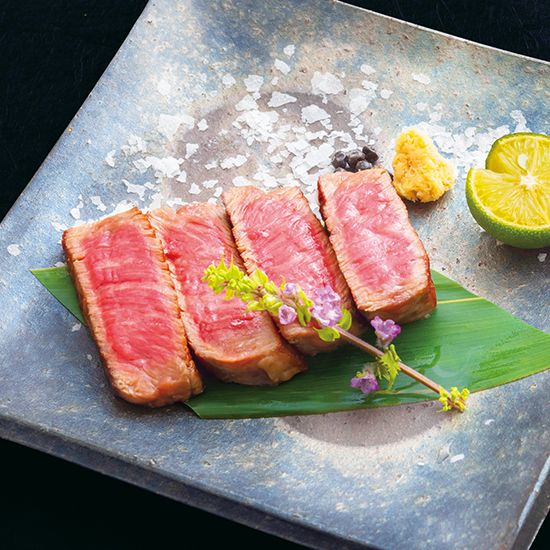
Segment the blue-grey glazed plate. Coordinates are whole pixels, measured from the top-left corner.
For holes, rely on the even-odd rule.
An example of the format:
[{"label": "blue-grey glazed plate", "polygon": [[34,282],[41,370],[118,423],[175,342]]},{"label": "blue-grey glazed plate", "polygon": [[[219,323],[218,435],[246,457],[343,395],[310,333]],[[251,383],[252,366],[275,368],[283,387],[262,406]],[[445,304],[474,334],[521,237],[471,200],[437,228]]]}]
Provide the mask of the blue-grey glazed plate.
[{"label": "blue-grey glazed plate", "polygon": [[470,166],[481,167],[493,139],[514,131],[548,132],[549,64],[469,43],[335,2],[322,0],[242,1],[162,0],[150,3],[102,79],[0,227],[0,435],[168,496],[314,548],[500,549],[527,548],[548,508],[549,380],[547,372],[473,396],[468,414],[438,415],[436,403],[309,416],[245,420],[200,420],[183,405],[149,411],[114,398],[101,370],[98,353],[87,331],[31,276],[30,268],[48,267],[63,261],[60,244],[62,229],[136,205],[144,209],[199,200],[219,202],[224,187],[252,183],[267,189],[287,184],[300,186],[315,207],[315,182],[335,150],[370,144],[390,168],[395,138],[403,128],[414,124],[428,133],[457,168],[457,185],[435,204],[408,205],[412,222],[424,241],[434,268],[537,328],[550,333],[548,261],[545,250],[520,251],[501,245],[481,230],[469,214],[464,197],[465,174]]}]

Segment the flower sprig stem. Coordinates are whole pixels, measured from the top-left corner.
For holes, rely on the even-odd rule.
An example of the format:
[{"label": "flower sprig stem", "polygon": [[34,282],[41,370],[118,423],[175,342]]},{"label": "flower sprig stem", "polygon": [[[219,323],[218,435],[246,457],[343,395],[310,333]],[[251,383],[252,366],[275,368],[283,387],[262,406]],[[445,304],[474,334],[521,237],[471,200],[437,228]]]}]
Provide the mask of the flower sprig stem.
[{"label": "flower sprig stem", "polygon": [[[448,407],[457,409],[462,412],[465,410],[465,401],[462,396],[453,400],[450,393],[445,390],[444,388],[416,370],[399,361],[398,362],[399,368],[403,373],[427,387],[431,390],[440,395],[444,392],[448,394],[447,403]],[[374,346],[350,333],[338,327],[337,330],[343,339],[377,358],[384,356],[384,352]]]},{"label": "flower sprig stem", "polygon": [[384,321],[377,317],[371,322],[377,335],[379,349],[354,335],[348,331],[352,323],[351,313],[340,305],[340,297],[328,286],[318,289],[316,302],[307,297],[297,284],[284,282],[280,287],[269,280],[266,274],[258,269],[249,277],[232,262],[228,268],[223,258],[217,267],[214,263],[206,271],[202,280],[207,282],[211,289],[218,294],[225,292],[225,299],[237,297],[247,304],[246,311],[257,310],[268,311],[277,318],[281,324],[286,325],[297,320],[303,326],[313,326],[322,340],[329,341],[341,338],[375,357],[376,362],[352,379],[352,387],[360,388],[366,394],[379,388],[375,377],[388,379],[390,389],[399,370],[438,394],[444,410],[456,409],[462,412],[466,409],[465,402],[469,393],[466,388],[460,393],[456,387],[450,392],[427,377],[401,362],[391,342],[401,331],[400,327],[390,320]]}]

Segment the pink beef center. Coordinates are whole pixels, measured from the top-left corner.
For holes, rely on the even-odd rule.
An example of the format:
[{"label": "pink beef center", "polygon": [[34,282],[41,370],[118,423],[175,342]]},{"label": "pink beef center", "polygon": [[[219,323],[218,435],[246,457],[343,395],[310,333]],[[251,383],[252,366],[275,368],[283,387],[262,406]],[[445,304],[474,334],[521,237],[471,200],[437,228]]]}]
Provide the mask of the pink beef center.
[{"label": "pink beef center", "polygon": [[151,369],[164,364],[176,355],[181,344],[178,340],[177,332],[173,324],[173,310],[170,306],[169,297],[163,291],[164,284],[157,258],[150,251],[150,243],[138,226],[127,225],[112,232],[106,232],[100,236],[88,238],[84,244],[86,251],[84,262],[90,276],[95,303],[103,323],[106,338],[112,347],[116,359],[120,362]]},{"label": "pink beef center", "polygon": [[336,284],[330,259],[326,251],[320,244],[318,230],[307,213],[289,205],[287,201],[267,200],[259,200],[259,204],[251,202],[246,205],[244,215],[251,247],[255,257],[260,258],[258,266],[275,284],[281,285],[283,276],[287,282],[298,283],[308,296],[315,300],[316,289],[329,284],[334,288]]},{"label": "pink beef center", "polygon": [[408,238],[407,221],[392,200],[381,190],[381,185],[372,183],[354,187],[350,193],[343,184],[334,193],[334,205],[336,218],[342,221],[342,231],[339,238],[346,243],[347,255],[353,263],[354,269],[366,286],[374,290],[398,288],[402,282],[407,280],[413,271],[416,255],[409,252],[414,248],[414,243]]},{"label": "pink beef center", "polygon": [[254,312],[245,312],[246,304],[239,299],[224,300],[226,293],[216,294],[211,290],[206,282],[201,281],[205,270],[213,263],[218,264],[223,254],[228,267],[234,250],[225,243],[222,230],[208,225],[189,223],[182,229],[171,228],[168,236],[164,241],[168,259],[175,265],[176,277],[181,284],[185,302],[185,311],[195,326],[201,339],[210,345],[215,344],[228,349],[241,345],[254,334],[254,330],[263,331],[258,314]]}]

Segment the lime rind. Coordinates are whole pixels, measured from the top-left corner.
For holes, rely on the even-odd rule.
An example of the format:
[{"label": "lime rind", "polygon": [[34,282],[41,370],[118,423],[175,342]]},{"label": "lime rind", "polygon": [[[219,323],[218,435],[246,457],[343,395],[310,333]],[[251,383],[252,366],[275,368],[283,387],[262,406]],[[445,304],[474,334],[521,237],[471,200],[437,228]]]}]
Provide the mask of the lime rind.
[{"label": "lime rind", "polygon": [[490,150],[485,163],[485,168],[494,172],[525,176],[529,173],[536,177],[550,182],[550,137],[542,134],[526,133],[507,134],[495,141]]},{"label": "lime rind", "polygon": [[[468,174],[466,184],[466,195],[468,206],[474,218],[480,226],[497,240],[514,247],[529,249],[550,246],[550,200],[548,195],[538,196],[526,201],[521,200],[521,194],[520,177],[479,169],[471,168]],[[478,187],[476,180],[483,177],[484,185]],[[537,223],[533,224],[533,217],[537,218]],[[530,208],[526,209],[524,204],[530,204]],[[482,187],[483,191],[479,192]]]}]

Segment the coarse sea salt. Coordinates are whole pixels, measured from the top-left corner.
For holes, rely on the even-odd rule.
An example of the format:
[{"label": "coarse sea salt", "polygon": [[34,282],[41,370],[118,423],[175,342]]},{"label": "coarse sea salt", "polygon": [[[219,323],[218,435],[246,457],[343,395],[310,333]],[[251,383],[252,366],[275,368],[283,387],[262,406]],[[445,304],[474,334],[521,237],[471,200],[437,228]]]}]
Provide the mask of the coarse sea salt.
[{"label": "coarse sea salt", "polygon": [[427,85],[430,84],[431,80],[429,76],[421,73],[412,73],[412,74],[411,78],[419,83]]},{"label": "coarse sea salt", "polygon": [[340,80],[335,76],[330,73],[323,74],[316,71],[311,81],[312,93],[318,95],[322,95],[324,98],[324,102],[327,102],[326,95],[334,95],[343,91],[344,87]]},{"label": "coarse sea salt", "polygon": [[376,71],[374,68],[367,64],[362,64],[360,68],[361,72],[362,72],[367,75],[371,75],[375,73]]},{"label": "coarse sea salt", "polygon": [[539,253],[537,256],[538,259],[541,263],[545,261],[547,257],[547,253]]},{"label": "coarse sea salt", "polygon": [[176,116],[164,114],[160,114],[157,129],[162,134],[170,141],[173,139],[180,126],[184,126],[188,129],[192,129],[195,124],[194,118],[188,115],[180,115]]},{"label": "coarse sea salt", "polygon": [[114,156],[116,154],[116,150],[111,150],[107,155],[104,162],[109,166],[111,167],[115,167],[115,163]]},{"label": "coarse sea salt", "polygon": [[236,84],[236,80],[233,76],[229,74],[225,74],[222,78],[222,84],[226,87],[230,87]]},{"label": "coarse sea salt", "polygon": [[242,100],[235,105],[235,109],[238,111],[244,111],[252,109],[258,109],[259,107],[256,101],[252,96],[248,95],[244,97],[243,96]]},{"label": "coarse sea salt", "polygon": [[288,94],[282,93],[275,90],[272,94],[271,98],[268,103],[269,107],[275,108],[291,103],[296,102],[297,98]]},{"label": "coarse sea salt", "polygon": [[246,91],[254,93],[254,92],[258,92],[263,84],[264,80],[263,76],[257,75],[250,75],[244,79],[244,83],[246,87]]},{"label": "coarse sea salt", "polygon": [[201,193],[201,189],[200,188],[197,184],[193,183],[190,187],[188,191],[190,194],[197,195]]},{"label": "coarse sea salt", "polygon": [[276,59],[274,63],[275,68],[285,75],[289,73],[291,69],[289,65],[285,62],[281,60],[277,59]]},{"label": "coarse sea salt", "polygon": [[11,244],[7,246],[7,250],[9,254],[13,256],[17,256],[20,255],[21,251],[20,249],[20,245],[16,244]]},{"label": "coarse sea salt", "polygon": [[157,86],[157,90],[160,94],[165,96],[170,94],[171,89],[171,85],[165,81],[163,80],[162,80],[158,82]]},{"label": "coarse sea salt", "polygon": [[295,46],[293,45],[287,45],[283,50],[283,51],[287,56],[291,57],[295,52]]}]

